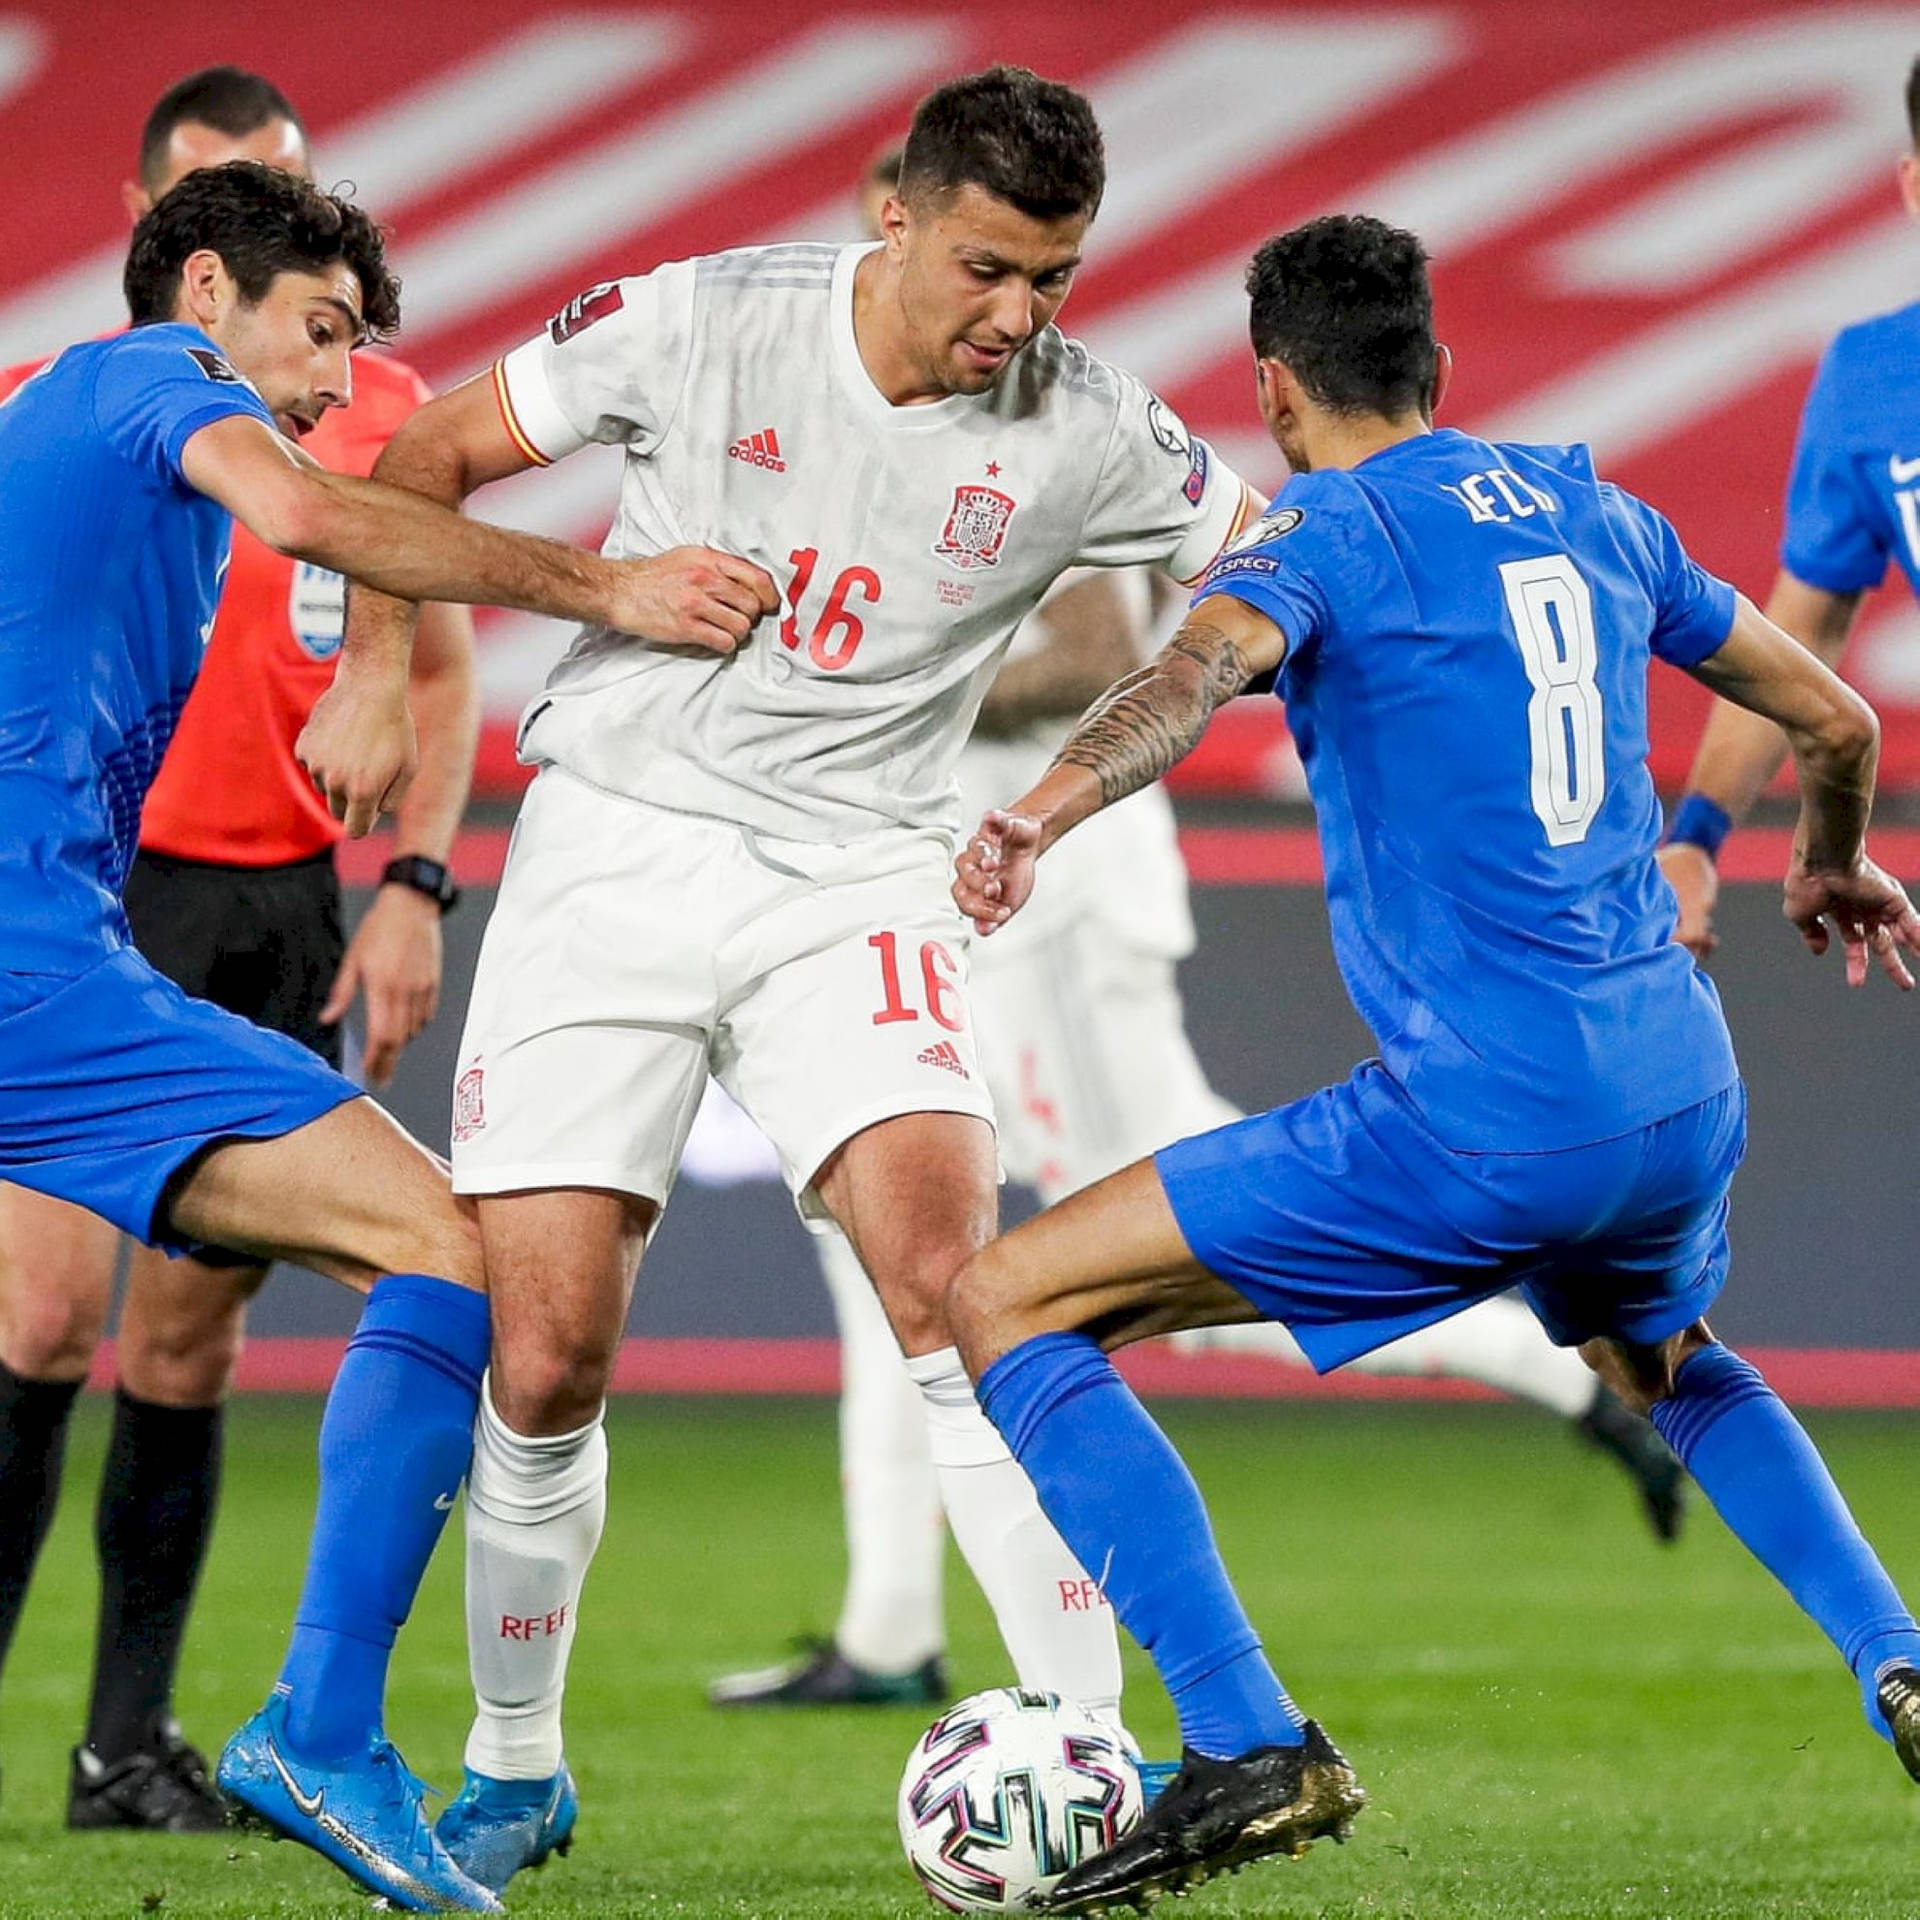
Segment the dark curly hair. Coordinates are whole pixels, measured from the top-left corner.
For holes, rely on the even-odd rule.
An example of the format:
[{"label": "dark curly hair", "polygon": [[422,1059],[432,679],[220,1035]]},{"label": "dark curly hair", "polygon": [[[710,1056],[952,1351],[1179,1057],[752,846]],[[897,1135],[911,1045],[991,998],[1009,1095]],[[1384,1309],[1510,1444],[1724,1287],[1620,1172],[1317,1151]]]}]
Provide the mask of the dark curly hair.
[{"label": "dark curly hair", "polygon": [[901,156],[899,189],[910,202],[949,195],[968,184],[977,185],[1035,219],[1051,220],[1096,213],[1106,185],[1104,143],[1091,106],[1083,96],[1063,84],[1041,79],[1028,69],[1003,65],[951,81],[923,99],[917,108]]},{"label": "dark curly hair", "polygon": [[1920,151],[1920,58],[1917,58],[1910,69],[1905,90],[1905,103],[1909,128],[1914,147]]},{"label": "dark curly hair", "polygon": [[1430,408],[1437,367],[1427,255],[1416,236],[1371,217],[1335,215],[1316,219],[1264,242],[1247,270],[1252,344],[1257,358],[1283,361],[1315,402],[1335,412],[1394,416]]},{"label": "dark curly hair", "polygon": [[383,339],[398,329],[400,281],[387,269],[382,232],[353,202],[256,161],[238,161],[189,173],[145,215],[134,229],[123,284],[133,326],[170,321],[178,300],[181,271],[189,256],[206,248],[218,254],[246,301],[258,303],[281,272],[316,272],[343,261],[359,279],[367,338]]}]

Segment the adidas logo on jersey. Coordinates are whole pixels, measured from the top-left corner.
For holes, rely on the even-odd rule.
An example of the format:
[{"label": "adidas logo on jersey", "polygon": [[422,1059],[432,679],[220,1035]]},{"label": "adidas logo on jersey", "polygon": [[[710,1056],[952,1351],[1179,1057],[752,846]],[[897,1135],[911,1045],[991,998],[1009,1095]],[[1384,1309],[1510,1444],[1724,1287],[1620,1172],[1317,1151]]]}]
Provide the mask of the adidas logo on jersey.
[{"label": "adidas logo on jersey", "polygon": [[919,1063],[939,1067],[965,1078],[972,1078],[956,1049],[950,1042],[941,1041],[920,1052],[916,1058]]},{"label": "adidas logo on jersey", "polygon": [[781,454],[776,431],[771,428],[742,437],[728,449],[730,458],[774,472],[786,472],[786,463]]}]

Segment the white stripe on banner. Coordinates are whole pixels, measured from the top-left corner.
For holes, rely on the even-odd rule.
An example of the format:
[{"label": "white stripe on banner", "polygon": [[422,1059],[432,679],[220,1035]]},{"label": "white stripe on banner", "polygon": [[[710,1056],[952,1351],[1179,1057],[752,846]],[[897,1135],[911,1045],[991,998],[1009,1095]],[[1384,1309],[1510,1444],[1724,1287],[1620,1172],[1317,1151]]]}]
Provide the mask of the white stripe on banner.
[{"label": "white stripe on banner", "polygon": [[683,52],[691,40],[684,20],[667,12],[585,16],[554,15],[315,144],[317,177],[353,183],[354,196],[386,219],[393,209],[423,197],[657,73]]},{"label": "white stripe on banner", "polygon": [[[351,181],[358,196],[385,221],[402,205],[437,190],[664,67],[686,41],[679,18],[663,12],[624,15],[555,17],[505,41],[316,141],[315,167],[322,182]],[[119,238],[0,305],[0,366],[108,329],[125,316],[119,289],[126,245]]]},{"label": "white stripe on banner", "polygon": [[1693,420],[1717,412],[1750,388],[1818,351],[1839,327],[1863,315],[1903,304],[1913,292],[1912,234],[1904,218],[1896,216],[1836,245],[1801,257],[1791,267],[1747,283],[1641,334],[1610,354],[1584,361],[1575,373],[1475,421],[1473,430],[1490,438],[1529,441],[1586,440],[1604,463],[1616,462],[1687,427]]},{"label": "white stripe on banner", "polygon": [[[1456,32],[1439,14],[1381,13],[1354,18],[1318,17],[1202,22],[1157,41],[1124,63],[1083,82],[1103,125],[1109,162],[1109,188],[1089,243],[1093,258],[1116,255],[1190,207],[1214,199],[1247,174],[1263,170],[1421,77],[1458,50]],[[770,240],[851,240],[858,230],[855,182],[764,237]],[[1249,83],[1249,75],[1277,77],[1272,88]],[[1231,272],[1231,297],[1240,300],[1238,263]],[[1116,363],[1140,372],[1123,353],[1114,352]],[[1095,328],[1105,352],[1111,330]]]},{"label": "white stripe on banner", "polygon": [[1458,37],[1443,14],[1383,11],[1205,22],[1155,43],[1121,66],[1096,77],[1088,88],[1105,132],[1111,182],[1094,231],[1098,251],[1111,254],[1142,241],[1158,226],[1179,219],[1189,206],[1225,193],[1239,177],[1265,169],[1381,103],[1458,52]]},{"label": "white stripe on banner", "polygon": [[868,111],[936,68],[955,48],[951,32],[937,22],[867,22],[824,25],[783,44],[750,67],[618,139],[568,157],[410,247],[404,257],[409,344],[554,277],[616,239],[663,217],[690,194],[709,190]]},{"label": "white stripe on banner", "polygon": [[[1438,258],[1486,241],[1629,162],[1766,108],[1788,86],[1799,104],[1827,108],[1824,138],[1835,145],[1828,164],[1801,188],[1797,209],[1825,204],[1852,163],[1854,103],[1865,85],[1884,90],[1892,49],[1912,41],[1912,16],[1885,9],[1825,7],[1730,26],[1578,82],[1440,147],[1427,150],[1342,198],[1343,207],[1374,213],[1414,229]],[[1204,372],[1244,344],[1243,259],[1225,256],[1116,310],[1087,332],[1097,349],[1164,388]],[[1751,203],[1728,195],[1742,180],[1737,167],[1717,162],[1653,196],[1652,209],[1665,223],[1653,272],[1674,274],[1673,246],[1697,247],[1711,273],[1780,236],[1763,183]],[[1637,245],[1639,211],[1623,210],[1615,256]],[[1740,156],[1745,164],[1776,151],[1769,139]],[[1887,122],[1885,151],[1896,152],[1898,128]],[[1696,203],[1680,224],[1675,209],[1682,196]],[[1568,253],[1569,271],[1596,256]]]},{"label": "white stripe on banner", "polygon": [[47,37],[38,23],[24,16],[0,14],[0,108],[36,76],[44,62],[47,49]]}]

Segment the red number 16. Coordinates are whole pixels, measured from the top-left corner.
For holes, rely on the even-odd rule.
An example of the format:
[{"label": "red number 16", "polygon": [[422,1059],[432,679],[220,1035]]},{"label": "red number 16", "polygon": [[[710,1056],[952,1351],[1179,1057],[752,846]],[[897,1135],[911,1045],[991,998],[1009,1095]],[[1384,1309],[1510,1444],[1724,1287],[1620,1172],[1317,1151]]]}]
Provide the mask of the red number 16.
[{"label": "red number 16", "polygon": [[[920,947],[920,962],[927,1010],[937,1025],[953,1033],[964,1030],[964,1004],[957,985],[958,966],[949,950],[938,941],[927,941]],[[873,1015],[874,1025],[918,1021],[920,1012],[904,1003],[899,970],[896,933],[882,932],[869,937],[868,943],[880,956],[884,997],[884,1007]]]},{"label": "red number 16", "polygon": [[[864,636],[864,622],[847,604],[856,593],[870,606],[881,598],[881,584],[876,574],[862,565],[843,569],[834,584],[807,640],[807,651],[816,666],[833,673],[850,664]],[[780,639],[787,648],[797,650],[800,645],[799,610],[819,557],[817,548],[794,549],[789,560],[795,570],[787,588],[788,613],[781,623]]]}]

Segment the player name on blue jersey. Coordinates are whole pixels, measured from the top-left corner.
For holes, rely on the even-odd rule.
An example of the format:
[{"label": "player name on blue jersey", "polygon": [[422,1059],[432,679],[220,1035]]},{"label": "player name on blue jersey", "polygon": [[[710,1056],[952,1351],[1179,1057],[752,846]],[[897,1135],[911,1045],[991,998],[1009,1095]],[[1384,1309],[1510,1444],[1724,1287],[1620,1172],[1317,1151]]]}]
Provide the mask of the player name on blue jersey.
[{"label": "player name on blue jersey", "polygon": [[69,348],[0,407],[0,901],[0,971],[72,976],[129,941],[119,896],[136,847],[140,810],[200,664],[227,560],[231,523],[226,510],[188,485],[179,470],[183,448],[199,428],[236,413],[274,425],[266,405],[197,328],[167,323]]},{"label": "player name on blue jersey", "polygon": [[1289,646],[1278,682],[1317,808],[1337,960],[1387,1065],[1445,1146],[1464,1152],[1555,1151],[1609,1139],[1671,1116],[1728,1088],[1738,1072],[1712,983],[1672,941],[1676,904],[1653,859],[1662,819],[1646,760],[1648,666],[1653,655],[1686,667],[1715,652],[1732,626],[1733,590],[1696,567],[1660,514],[1595,475],[1587,448],[1495,445],[1446,429],[1396,444],[1351,469],[1296,475],[1261,522],[1213,568],[1195,598],[1231,594],[1276,622]]}]

